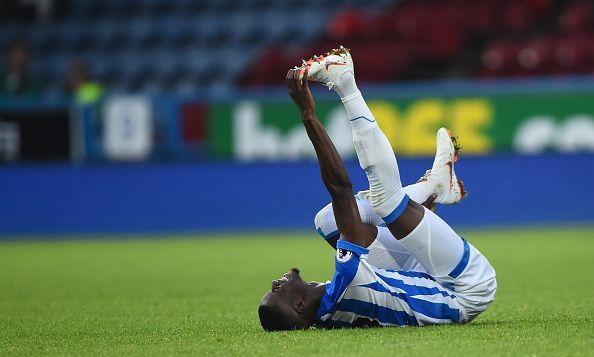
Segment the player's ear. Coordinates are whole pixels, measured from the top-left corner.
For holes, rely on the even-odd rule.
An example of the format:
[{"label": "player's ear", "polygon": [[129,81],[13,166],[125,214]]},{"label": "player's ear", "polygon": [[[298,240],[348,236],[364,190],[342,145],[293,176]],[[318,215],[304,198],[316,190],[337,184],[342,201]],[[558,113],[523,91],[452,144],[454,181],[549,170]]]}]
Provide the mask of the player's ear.
[{"label": "player's ear", "polygon": [[304,313],[306,309],[306,305],[304,300],[303,298],[299,298],[294,304],[294,310],[299,314],[300,314]]}]

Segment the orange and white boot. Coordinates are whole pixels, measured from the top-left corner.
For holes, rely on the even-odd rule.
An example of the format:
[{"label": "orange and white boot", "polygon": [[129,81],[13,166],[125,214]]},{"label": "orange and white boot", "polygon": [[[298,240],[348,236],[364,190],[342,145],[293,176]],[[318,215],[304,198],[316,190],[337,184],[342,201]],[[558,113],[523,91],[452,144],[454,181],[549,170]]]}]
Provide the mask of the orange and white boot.
[{"label": "orange and white boot", "polygon": [[350,72],[354,76],[354,66],[352,58],[348,48],[341,46],[337,49],[334,49],[324,55],[319,56],[315,55],[308,61],[303,60],[303,64],[299,67],[301,76],[303,75],[307,68],[307,74],[308,80],[322,83],[330,89],[340,84],[341,78],[345,73]]},{"label": "orange and white boot", "polygon": [[435,202],[443,204],[453,204],[461,201],[467,194],[464,188],[463,182],[457,178],[455,171],[455,163],[458,159],[458,154],[460,147],[456,137],[452,136],[451,132],[447,129],[442,127],[437,131],[436,146],[436,155],[431,170],[426,173],[421,180],[425,180],[429,183],[435,185],[435,191],[438,195]]}]

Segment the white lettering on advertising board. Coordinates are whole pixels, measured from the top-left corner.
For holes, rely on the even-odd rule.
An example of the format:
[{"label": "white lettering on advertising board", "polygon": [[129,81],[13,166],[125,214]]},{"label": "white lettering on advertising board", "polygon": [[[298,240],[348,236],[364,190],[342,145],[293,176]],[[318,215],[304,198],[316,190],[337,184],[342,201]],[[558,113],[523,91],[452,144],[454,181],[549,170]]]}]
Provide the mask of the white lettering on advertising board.
[{"label": "white lettering on advertising board", "polygon": [[116,96],[108,100],[104,105],[104,120],[103,143],[105,152],[107,157],[113,160],[143,160],[149,157],[152,151],[153,145],[153,137],[152,108],[151,103],[147,98],[139,96]]}]

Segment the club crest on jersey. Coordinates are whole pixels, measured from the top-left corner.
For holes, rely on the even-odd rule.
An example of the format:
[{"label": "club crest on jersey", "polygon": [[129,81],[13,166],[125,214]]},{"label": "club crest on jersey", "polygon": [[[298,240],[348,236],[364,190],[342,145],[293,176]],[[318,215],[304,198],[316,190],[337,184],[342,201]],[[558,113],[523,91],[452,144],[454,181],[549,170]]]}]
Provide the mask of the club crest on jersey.
[{"label": "club crest on jersey", "polygon": [[343,263],[347,262],[352,258],[353,254],[352,252],[344,249],[337,249],[337,255],[336,257],[339,262]]}]

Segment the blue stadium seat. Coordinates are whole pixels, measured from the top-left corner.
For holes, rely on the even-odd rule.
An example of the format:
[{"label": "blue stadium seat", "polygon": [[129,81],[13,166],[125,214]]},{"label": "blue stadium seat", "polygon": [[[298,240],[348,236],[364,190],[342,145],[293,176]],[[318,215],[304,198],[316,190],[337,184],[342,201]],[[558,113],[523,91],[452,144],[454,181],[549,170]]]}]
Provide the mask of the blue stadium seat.
[{"label": "blue stadium seat", "polygon": [[59,39],[60,45],[61,48],[65,49],[65,52],[72,52],[77,53],[88,50],[92,45],[94,41],[92,30],[87,27],[84,23],[70,22],[66,22],[57,26],[54,30],[56,35]]},{"label": "blue stadium seat", "polygon": [[273,7],[278,10],[286,12],[293,11],[297,9],[308,5],[308,1],[296,0],[285,0],[283,1],[276,1],[272,3]]},{"label": "blue stadium seat", "polygon": [[30,38],[34,52],[47,60],[36,66],[40,71],[60,82],[67,64],[71,59],[83,56],[88,58],[99,79],[120,89],[172,88],[186,91],[193,86],[197,88],[207,88],[212,85],[220,89],[227,88],[242,75],[256,53],[269,46],[293,46],[299,48],[312,41],[324,31],[326,19],[341,5],[348,5],[366,8],[391,5],[392,0],[281,0],[79,0],[69,2],[70,11],[67,18],[44,24],[36,24],[25,28],[21,25],[0,24],[0,46],[5,46],[11,38],[22,32]]},{"label": "blue stadium seat", "polygon": [[106,83],[108,77],[109,77],[112,65],[106,57],[102,56],[93,56],[92,55],[85,57],[89,63],[94,78],[101,82]]},{"label": "blue stadium seat", "polygon": [[104,18],[109,12],[109,5],[108,1],[94,0],[88,0],[86,1],[73,1],[73,11],[76,15],[77,18],[92,19]]},{"label": "blue stadium seat", "polygon": [[151,15],[160,17],[169,15],[175,12],[177,8],[177,1],[163,0],[143,0],[139,6],[139,12],[144,15]]},{"label": "blue stadium seat", "polygon": [[137,88],[146,76],[150,76],[152,67],[150,65],[147,56],[140,52],[123,52],[111,59],[111,67],[119,67],[115,70],[119,75],[121,80],[128,82],[132,86],[136,85]]},{"label": "blue stadium seat", "polygon": [[[297,12],[292,16],[291,21],[294,29],[296,29],[297,39],[302,43],[312,40],[316,36],[323,32],[326,25],[326,20],[329,14],[325,11],[312,9],[306,9]],[[302,26],[303,23],[307,23],[307,26]]]},{"label": "blue stadium seat", "polygon": [[181,60],[181,66],[186,72],[186,76],[197,83],[205,81],[209,77],[216,75],[217,67],[219,69],[218,58],[209,54],[209,50],[206,48],[201,49],[195,49],[183,52],[181,52],[178,56]]},{"label": "blue stadium seat", "polygon": [[155,25],[153,19],[145,17],[139,17],[131,20],[124,24],[123,32],[122,34],[125,38],[128,49],[132,48],[137,49],[149,49],[157,45],[163,41],[162,31]]},{"label": "blue stadium seat", "polygon": [[165,87],[172,87],[175,82],[183,75],[181,61],[175,53],[156,52],[145,55],[145,57],[148,57],[148,61],[150,68],[150,77],[155,79]]},{"label": "blue stadium seat", "polygon": [[174,9],[174,13],[182,15],[191,15],[206,14],[207,1],[185,0],[176,0],[174,3],[175,8]]},{"label": "blue stadium seat", "polygon": [[159,26],[159,31],[161,34],[163,40],[163,44],[166,48],[181,49],[188,48],[199,43],[200,37],[198,28],[196,24],[196,19],[191,17],[170,17],[160,21]]},{"label": "blue stadium seat", "polygon": [[221,16],[201,16],[196,24],[200,43],[207,46],[218,47],[223,46],[229,37],[231,32],[233,29],[228,27],[225,19]]},{"label": "blue stadium seat", "polygon": [[218,52],[216,57],[220,59],[220,65],[223,69],[224,76],[227,76],[231,78],[235,78],[239,76],[242,72],[246,70],[250,62],[253,55],[254,50],[246,48],[229,48]]},{"label": "blue stadium seat", "polygon": [[128,19],[131,17],[137,16],[140,12],[144,0],[127,0],[123,1],[119,0],[104,0],[105,5],[107,8],[107,16],[111,18],[124,18]]},{"label": "blue stadium seat", "polygon": [[244,0],[242,1],[238,1],[238,10],[244,13],[248,12],[255,13],[259,13],[263,10],[272,7],[275,2],[274,0]]},{"label": "blue stadium seat", "polygon": [[261,18],[261,22],[264,28],[264,42],[268,44],[274,43],[279,44],[296,35],[299,29],[286,19],[281,16],[281,12],[274,11],[265,13]]},{"label": "blue stadium seat", "polygon": [[229,45],[233,46],[255,44],[262,41],[262,40],[266,35],[265,30],[260,21],[255,21],[253,16],[249,14],[236,14],[225,19],[227,27],[232,30],[229,35]]},{"label": "blue stadium seat", "polygon": [[52,52],[59,52],[62,48],[62,40],[59,33],[56,29],[56,25],[50,25],[45,24],[41,25],[35,25],[30,28],[27,34],[27,38],[29,39],[32,49],[33,48],[41,54],[45,55]]},{"label": "blue stadium seat", "polygon": [[43,80],[45,82],[49,83],[53,82],[63,86],[65,82],[65,77],[66,71],[70,58],[66,56],[54,56],[50,57],[47,57],[42,60],[38,59],[34,60],[34,64],[36,64],[33,69]]},{"label": "blue stadium seat", "polygon": [[96,23],[93,25],[94,31],[95,42],[93,47],[98,50],[107,51],[114,51],[123,47],[126,42],[126,29],[123,24],[107,20]]},{"label": "blue stadium seat", "polygon": [[213,0],[209,1],[206,1],[206,9],[211,13],[228,14],[238,9],[240,1],[234,0],[218,0],[214,1]]},{"label": "blue stadium seat", "polygon": [[10,42],[19,37],[25,36],[26,37],[31,37],[26,35],[25,31],[17,25],[6,25],[6,24],[1,27],[0,34],[0,49],[4,50],[10,43]]}]

